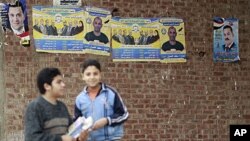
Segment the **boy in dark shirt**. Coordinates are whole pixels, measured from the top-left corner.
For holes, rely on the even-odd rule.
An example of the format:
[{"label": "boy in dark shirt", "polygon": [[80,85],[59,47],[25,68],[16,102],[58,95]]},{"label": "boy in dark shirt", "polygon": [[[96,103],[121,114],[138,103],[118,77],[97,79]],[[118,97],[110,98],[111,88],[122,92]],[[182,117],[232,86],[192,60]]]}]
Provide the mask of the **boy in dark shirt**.
[{"label": "boy in dark shirt", "polygon": [[80,138],[75,139],[67,134],[69,125],[73,122],[66,107],[64,103],[57,99],[60,98],[64,95],[65,88],[65,84],[62,76],[60,71],[56,68],[45,68],[40,71],[37,77],[37,85],[41,95],[39,96],[28,105],[25,115],[25,141],[80,141],[84,141],[85,136],[87,136],[87,132],[81,132]]}]

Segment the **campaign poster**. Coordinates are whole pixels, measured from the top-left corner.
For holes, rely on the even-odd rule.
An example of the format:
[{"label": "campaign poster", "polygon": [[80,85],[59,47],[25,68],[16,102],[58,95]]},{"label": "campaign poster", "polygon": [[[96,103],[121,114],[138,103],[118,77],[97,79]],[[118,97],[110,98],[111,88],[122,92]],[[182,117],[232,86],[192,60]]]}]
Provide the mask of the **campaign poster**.
[{"label": "campaign poster", "polygon": [[111,39],[112,45],[112,57],[113,61],[160,61],[160,44],[159,25],[158,18],[112,18],[111,24],[112,30],[112,35]]},{"label": "campaign poster", "polygon": [[84,49],[82,41],[84,34],[84,28],[85,30],[84,21],[84,15],[83,8],[67,8],[51,7],[37,6],[33,6],[32,11],[33,9],[33,34],[35,43],[36,51],[39,52],[62,53],[83,53],[83,49]]},{"label": "campaign poster", "polygon": [[214,17],[213,22],[214,31],[213,34],[213,58],[214,62],[235,62],[240,60],[239,53],[239,47],[238,28],[238,19],[234,18],[230,18]]},{"label": "campaign poster", "polygon": [[24,47],[29,47],[30,45],[30,40],[28,24],[27,12],[26,5],[26,0],[17,0],[10,3],[0,3],[0,11],[2,23],[2,27],[5,32],[13,32],[19,39],[20,37],[20,44]]},{"label": "campaign poster", "polygon": [[162,18],[158,21],[161,25],[160,30],[161,50],[161,62],[164,63],[175,63],[186,62],[186,53],[185,34],[184,20],[177,18]]},{"label": "campaign poster", "polygon": [[84,51],[86,53],[101,55],[109,56],[110,54],[110,28],[111,12],[108,10],[100,8],[92,7],[85,7],[86,23],[86,34],[85,34],[83,39]]}]

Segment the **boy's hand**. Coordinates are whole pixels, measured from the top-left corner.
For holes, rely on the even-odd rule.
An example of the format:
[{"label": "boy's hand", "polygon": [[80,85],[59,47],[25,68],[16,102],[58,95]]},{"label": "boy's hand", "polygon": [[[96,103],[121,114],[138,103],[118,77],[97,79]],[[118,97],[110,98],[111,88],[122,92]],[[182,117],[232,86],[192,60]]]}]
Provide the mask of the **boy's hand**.
[{"label": "boy's hand", "polygon": [[72,137],[68,135],[63,135],[62,137],[61,135],[62,141],[75,141],[77,140]]},{"label": "boy's hand", "polygon": [[87,141],[89,132],[88,130],[85,130],[80,133],[80,136],[79,136],[77,141]]},{"label": "boy's hand", "polygon": [[92,130],[96,130],[103,127],[108,124],[108,119],[106,118],[102,118],[98,120],[94,123],[94,124],[92,128]]}]

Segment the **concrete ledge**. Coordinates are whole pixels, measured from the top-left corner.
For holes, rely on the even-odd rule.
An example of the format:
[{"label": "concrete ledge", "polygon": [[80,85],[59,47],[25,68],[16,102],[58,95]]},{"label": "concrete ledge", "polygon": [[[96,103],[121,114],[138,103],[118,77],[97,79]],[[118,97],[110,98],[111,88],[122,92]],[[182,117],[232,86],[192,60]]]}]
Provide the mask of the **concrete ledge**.
[{"label": "concrete ledge", "polygon": [[[0,108],[1,106],[0,111],[0,140],[4,139],[4,130],[5,132],[4,127],[4,110],[5,104],[4,106],[5,96],[4,77],[4,73],[3,69],[4,64],[3,49],[4,43],[3,45],[4,39],[4,34],[2,30],[2,28],[0,28],[0,44],[3,44],[0,47],[0,91],[1,89],[0,94]],[[0,24],[1,26],[1,22],[0,20]]]}]

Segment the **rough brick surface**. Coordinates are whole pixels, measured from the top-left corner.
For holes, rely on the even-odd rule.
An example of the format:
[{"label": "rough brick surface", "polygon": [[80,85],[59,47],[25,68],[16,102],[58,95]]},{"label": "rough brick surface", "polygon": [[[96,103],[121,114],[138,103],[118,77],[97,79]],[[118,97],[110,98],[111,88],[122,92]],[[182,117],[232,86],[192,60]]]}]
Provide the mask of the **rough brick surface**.
[{"label": "rough brick surface", "polygon": [[[58,54],[36,53],[33,44],[33,39],[31,48],[26,48],[20,47],[18,39],[10,33],[6,39],[9,45],[4,47],[4,71],[5,81],[4,120],[4,137],[0,140],[13,141],[23,141],[23,114],[28,103],[37,96],[37,92],[35,81],[37,72],[44,67],[52,66],[60,68],[64,74],[67,87],[67,93],[63,99],[72,114],[73,112],[73,104],[76,96],[80,92],[84,85],[80,77],[79,68],[80,64],[85,58],[94,57],[99,59],[102,64],[104,81],[118,89],[126,104],[130,113],[130,117],[125,126],[125,134],[124,141],[218,141],[229,141],[229,124],[250,124],[250,72],[250,48],[249,44],[250,30],[250,2],[247,0],[204,0],[203,1],[193,0],[188,1],[182,0],[125,0],[100,0],[88,1],[83,2],[98,7],[104,7],[109,9],[118,8],[118,12],[114,15],[124,17],[176,17],[183,18],[185,22],[186,43],[188,59],[187,63],[177,64],[163,64],[156,62],[146,62],[142,63],[130,62],[112,62],[111,57],[77,54]],[[233,17],[239,18],[239,37],[240,55],[241,61],[238,63],[213,63],[212,58],[212,48],[213,36],[212,19],[214,16]],[[45,1],[29,0],[28,5],[29,23],[31,28],[32,15],[31,10],[32,5],[51,5],[53,0]],[[201,51],[206,53],[203,57],[198,55]]]}]

